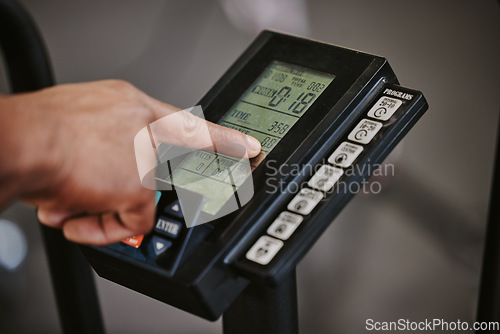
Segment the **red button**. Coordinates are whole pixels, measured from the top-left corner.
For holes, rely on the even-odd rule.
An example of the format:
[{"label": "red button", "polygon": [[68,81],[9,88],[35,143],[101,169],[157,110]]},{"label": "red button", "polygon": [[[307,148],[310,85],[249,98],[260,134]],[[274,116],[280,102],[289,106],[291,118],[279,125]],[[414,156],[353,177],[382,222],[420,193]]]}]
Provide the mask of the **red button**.
[{"label": "red button", "polygon": [[135,236],[122,240],[122,242],[135,248],[139,248],[143,240],[144,236],[145,235],[138,235],[140,236]]}]

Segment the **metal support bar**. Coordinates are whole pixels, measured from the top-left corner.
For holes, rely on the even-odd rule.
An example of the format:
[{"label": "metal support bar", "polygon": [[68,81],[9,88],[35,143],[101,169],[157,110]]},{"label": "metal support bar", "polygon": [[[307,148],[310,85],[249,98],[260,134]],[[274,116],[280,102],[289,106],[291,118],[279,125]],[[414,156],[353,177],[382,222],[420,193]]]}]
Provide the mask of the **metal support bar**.
[{"label": "metal support bar", "polygon": [[54,229],[41,225],[50,271],[60,319],[64,334],[103,334],[105,333],[95,285],[91,269],[77,245],[67,241],[60,230]]},{"label": "metal support bar", "polygon": [[[42,226],[42,232],[48,259],[51,276],[63,332],[67,334],[104,334],[104,329],[99,304],[91,270],[77,246],[65,239],[61,231]],[[12,0],[0,0],[0,43],[9,76],[12,92],[16,93],[33,91],[54,85],[54,81],[48,55],[41,37],[32,19],[18,3]]]},{"label": "metal support bar", "polygon": [[[497,146],[496,159],[494,167],[489,214],[485,238],[482,273],[479,297],[477,317],[478,322],[500,322],[500,118],[497,136]],[[500,333],[500,330],[493,330],[477,330],[476,333]]]},{"label": "metal support bar", "polygon": [[264,282],[251,282],[249,285],[223,315],[223,334],[298,334],[298,310],[297,297],[296,274],[294,269],[288,276],[275,287],[269,285]]}]

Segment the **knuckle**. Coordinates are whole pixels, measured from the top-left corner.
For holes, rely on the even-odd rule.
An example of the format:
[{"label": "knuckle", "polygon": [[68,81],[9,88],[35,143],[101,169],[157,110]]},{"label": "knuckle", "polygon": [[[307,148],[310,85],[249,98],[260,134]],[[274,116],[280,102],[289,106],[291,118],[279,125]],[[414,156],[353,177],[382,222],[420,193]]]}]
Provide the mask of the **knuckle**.
[{"label": "knuckle", "polygon": [[211,132],[212,138],[214,139],[215,143],[215,144],[226,143],[232,143],[237,139],[235,134],[232,129],[220,127],[221,126],[214,126],[212,131]]},{"label": "knuckle", "polygon": [[202,129],[202,123],[197,117],[192,115],[189,113],[183,113],[183,124],[182,122],[183,129],[183,133],[186,137],[187,139],[191,139],[195,137],[199,134]]},{"label": "knuckle", "polygon": [[127,81],[119,79],[112,79],[107,81],[107,86],[114,92],[119,95],[121,99],[125,101],[133,99],[137,99],[137,98],[140,94],[140,92],[134,85]]},{"label": "knuckle", "polygon": [[108,80],[107,81],[108,85],[112,86],[114,88],[122,90],[131,90],[136,88],[129,82],[121,79],[110,79]]}]

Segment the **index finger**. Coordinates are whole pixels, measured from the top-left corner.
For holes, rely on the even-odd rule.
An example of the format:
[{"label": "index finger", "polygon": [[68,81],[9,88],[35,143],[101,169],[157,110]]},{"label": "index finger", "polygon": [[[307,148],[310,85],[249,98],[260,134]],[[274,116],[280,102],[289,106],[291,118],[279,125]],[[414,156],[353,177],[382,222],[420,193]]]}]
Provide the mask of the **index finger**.
[{"label": "index finger", "polygon": [[[229,147],[232,145],[240,145],[245,148],[248,157],[256,157],[261,151],[261,143],[256,139],[239,131],[222,126],[208,121],[191,113],[186,110],[172,112],[167,105],[163,105],[165,116],[158,119],[149,125],[154,142],[157,147],[161,143],[200,149],[214,148]],[[199,113],[202,114],[201,107],[198,106],[193,109],[199,108]],[[231,155],[231,151],[222,153],[226,153]],[[221,144],[231,144],[229,145],[219,145]]]}]

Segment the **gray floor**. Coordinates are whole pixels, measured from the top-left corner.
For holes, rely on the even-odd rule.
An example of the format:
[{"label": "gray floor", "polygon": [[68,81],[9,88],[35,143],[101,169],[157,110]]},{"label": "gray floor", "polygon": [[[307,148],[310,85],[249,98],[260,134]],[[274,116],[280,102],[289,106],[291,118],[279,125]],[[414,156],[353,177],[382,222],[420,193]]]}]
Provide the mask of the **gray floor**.
[{"label": "gray floor", "polygon": [[[301,333],[363,333],[366,318],[382,321],[438,319],[472,321],[475,313],[484,225],[486,221],[499,103],[500,5],[495,1],[367,1],[307,1],[310,29],[306,34],[312,38],[385,56],[389,59],[402,84],[424,91],[431,108],[398,148],[398,156],[393,156],[397,174],[378,196],[357,196],[338,217],[298,267]],[[112,77],[128,80],[151,95],[180,107],[192,106],[241,52],[254,36],[233,27],[217,2],[207,1],[45,1],[23,0],[41,27],[51,53],[58,82],[86,81]],[[0,272],[0,333],[56,333],[60,331],[39,233],[32,209],[16,204],[0,215],[19,224],[27,235],[29,252],[23,267],[14,273]],[[107,330],[112,333],[220,333],[220,322],[210,323],[104,280],[97,279]],[[0,92],[8,91],[2,74]]]}]

